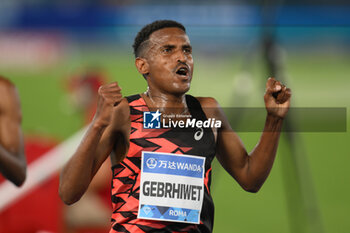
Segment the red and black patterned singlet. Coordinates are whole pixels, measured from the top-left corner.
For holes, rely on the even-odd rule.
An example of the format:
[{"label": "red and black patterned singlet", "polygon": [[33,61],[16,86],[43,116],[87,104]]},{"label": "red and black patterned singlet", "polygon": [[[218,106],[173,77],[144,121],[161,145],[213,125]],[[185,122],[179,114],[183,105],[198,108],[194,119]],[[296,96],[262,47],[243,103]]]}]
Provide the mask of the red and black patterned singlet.
[{"label": "red and black patterned singlet", "polygon": [[[214,135],[211,129],[204,129],[204,134],[200,140],[196,140],[194,136],[198,129],[194,128],[190,130],[186,130],[177,128],[155,129],[148,130],[143,129],[143,111],[149,111],[148,107],[140,95],[134,95],[127,98],[130,108],[131,129],[130,134],[130,147],[126,158],[119,164],[113,166],[112,193],[112,198],[113,212],[111,220],[111,228],[110,233],[123,232],[137,233],[152,232],[169,232],[208,233],[212,232],[214,212],[214,207],[212,199],[210,195],[211,171],[211,163],[215,155],[215,142]],[[147,151],[186,154],[206,157],[205,163],[204,194],[204,199],[200,219],[200,224],[195,224],[137,219],[139,201],[140,187],[141,161],[141,155],[142,151]],[[186,103],[193,118],[204,120],[207,119],[198,100],[190,95],[186,95]]]}]

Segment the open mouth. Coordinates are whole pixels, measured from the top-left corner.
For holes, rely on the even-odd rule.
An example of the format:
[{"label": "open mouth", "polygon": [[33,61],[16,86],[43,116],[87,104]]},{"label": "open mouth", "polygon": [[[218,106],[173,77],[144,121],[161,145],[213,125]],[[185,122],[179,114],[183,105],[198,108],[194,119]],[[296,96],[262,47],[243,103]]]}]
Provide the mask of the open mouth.
[{"label": "open mouth", "polygon": [[176,72],[176,74],[183,76],[188,76],[189,71],[187,67],[183,66],[179,68]]}]

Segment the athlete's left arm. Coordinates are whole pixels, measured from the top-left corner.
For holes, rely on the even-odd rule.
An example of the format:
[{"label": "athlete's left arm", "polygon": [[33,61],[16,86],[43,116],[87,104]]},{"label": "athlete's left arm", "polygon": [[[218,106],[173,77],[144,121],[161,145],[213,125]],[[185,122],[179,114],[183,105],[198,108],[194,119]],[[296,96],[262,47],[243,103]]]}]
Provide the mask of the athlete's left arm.
[{"label": "athlete's left arm", "polygon": [[[264,96],[265,106],[267,110],[267,115],[264,130],[258,143],[249,155],[243,144],[238,136],[232,129],[225,115],[217,102],[213,98],[208,98],[204,101],[200,101],[208,117],[214,117],[222,121],[222,128],[217,131],[217,158],[226,171],[239,183],[244,190],[251,192],[257,192],[261,187],[268,176],[272,167],[276,153],[283,120],[287,113],[290,105],[291,90],[287,88],[273,78],[269,78],[266,85],[266,91]],[[207,107],[216,109],[213,111],[205,110]]]}]

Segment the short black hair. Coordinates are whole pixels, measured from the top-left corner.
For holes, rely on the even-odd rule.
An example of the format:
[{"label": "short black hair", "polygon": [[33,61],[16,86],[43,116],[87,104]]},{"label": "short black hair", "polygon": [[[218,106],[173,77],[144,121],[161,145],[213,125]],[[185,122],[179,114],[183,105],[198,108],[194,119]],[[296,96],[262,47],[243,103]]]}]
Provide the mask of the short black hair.
[{"label": "short black hair", "polygon": [[134,52],[135,57],[138,57],[140,54],[140,50],[141,52],[143,47],[142,43],[148,40],[151,34],[156,31],[164,28],[175,27],[179,28],[186,32],[185,28],[182,24],[172,20],[157,20],[143,27],[138,33],[135,38],[133,46]]}]

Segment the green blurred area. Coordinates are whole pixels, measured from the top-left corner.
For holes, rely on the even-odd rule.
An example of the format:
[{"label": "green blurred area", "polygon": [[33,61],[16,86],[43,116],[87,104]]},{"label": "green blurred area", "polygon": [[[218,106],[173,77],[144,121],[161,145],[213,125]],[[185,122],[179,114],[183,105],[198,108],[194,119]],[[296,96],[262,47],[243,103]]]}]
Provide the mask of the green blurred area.
[{"label": "green blurred area", "polygon": [[[111,49],[111,51],[95,52],[85,51],[78,57],[73,56],[54,67],[38,71],[6,70],[1,73],[16,84],[21,97],[23,117],[23,128],[26,135],[36,134],[45,135],[63,140],[78,130],[83,124],[81,113],[75,111],[73,106],[69,101],[65,87],[65,80],[78,69],[94,64],[105,70],[111,81],[118,81],[125,96],[146,91],[146,81],[135,71],[132,53]],[[213,167],[212,195],[216,206],[214,232],[254,233],[259,232],[280,233],[291,232],[289,219],[301,213],[289,213],[287,198],[295,184],[292,177],[289,178],[282,160],[291,156],[286,143],[286,138],[283,133],[276,161],[268,180],[257,194],[245,193],[215,160]],[[348,215],[350,190],[347,169],[350,161],[349,148],[350,134],[346,132],[334,133],[295,133],[299,138],[297,151],[303,155],[308,163],[315,190],[315,196],[326,233],[344,233],[350,230],[350,222],[346,219]],[[349,107],[350,94],[348,90],[350,86],[349,71],[350,55],[339,51],[334,52],[302,53],[287,49],[286,72],[288,79],[287,85],[293,89],[293,107]],[[265,72],[263,61],[258,58],[253,59],[247,70],[240,69],[243,54],[235,54],[234,56],[210,57],[198,54],[195,58],[195,71],[190,94],[197,96],[214,96],[222,106],[229,107],[244,106],[263,107],[264,82],[268,76]],[[245,83],[233,82],[243,71],[249,73],[252,85],[245,91],[244,102],[234,101],[236,90],[247,87]],[[238,132],[248,151],[252,150],[259,139],[260,133],[250,133]],[[296,202],[295,206],[303,204]]]}]

